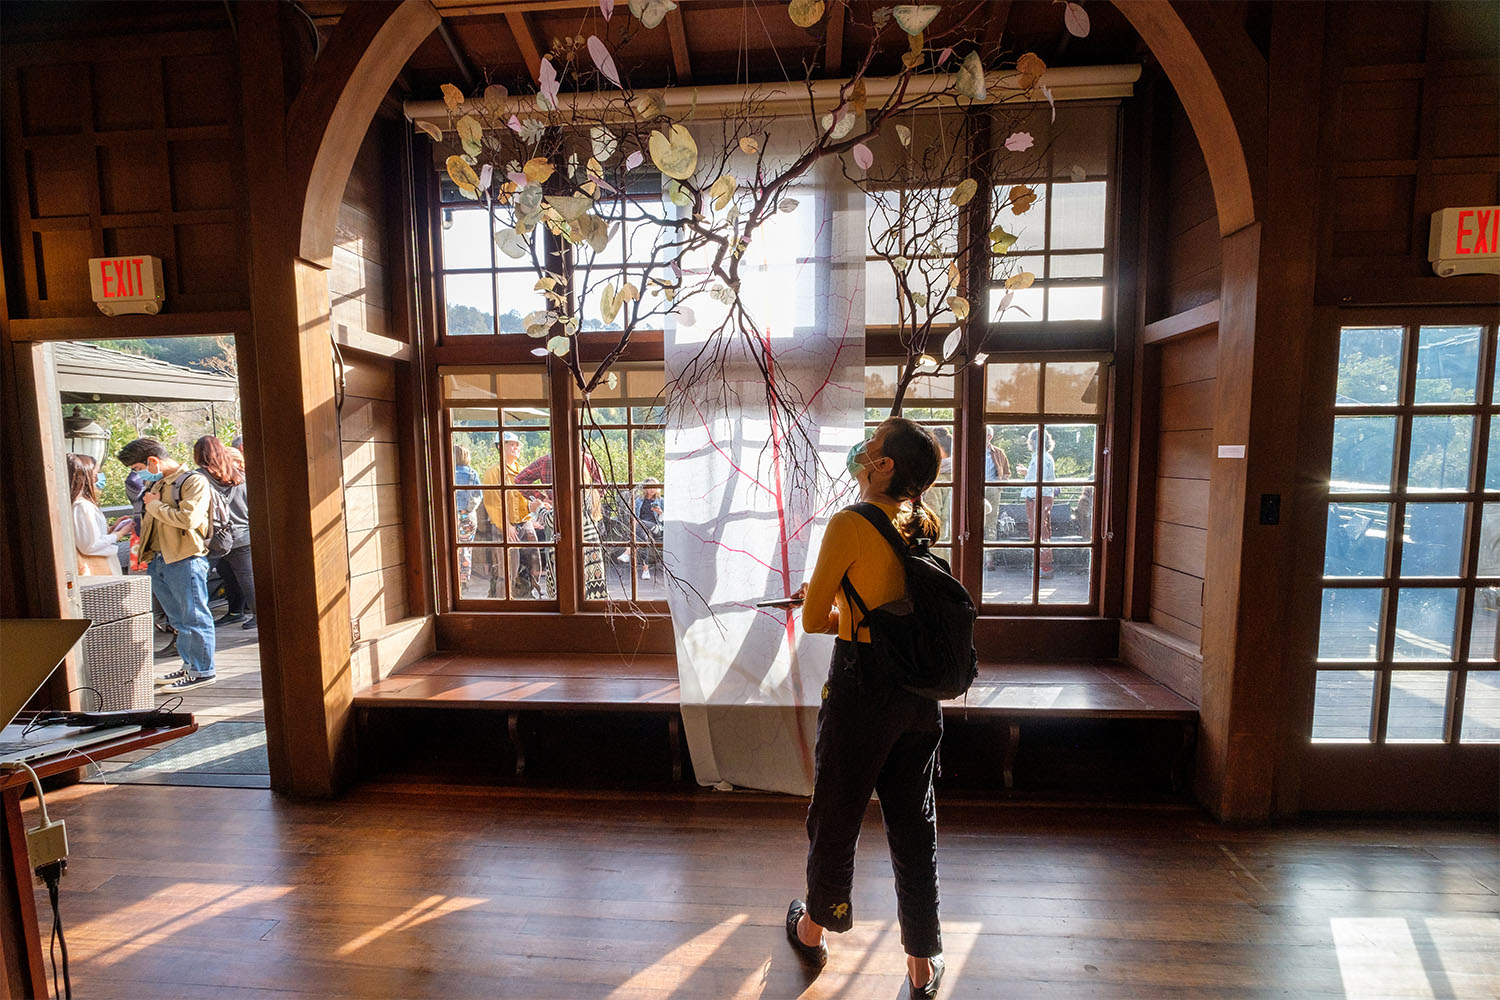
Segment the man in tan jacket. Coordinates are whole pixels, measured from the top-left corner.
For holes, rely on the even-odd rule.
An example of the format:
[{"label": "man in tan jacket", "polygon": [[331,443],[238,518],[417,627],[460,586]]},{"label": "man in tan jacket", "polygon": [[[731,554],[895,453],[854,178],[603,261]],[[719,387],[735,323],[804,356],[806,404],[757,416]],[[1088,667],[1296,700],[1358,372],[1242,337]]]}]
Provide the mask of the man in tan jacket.
[{"label": "man in tan jacket", "polygon": [[147,565],[154,594],[177,633],[177,648],[184,666],[158,680],[170,691],[179,692],[212,684],[215,678],[215,645],[214,622],[208,606],[206,542],[211,531],[211,488],[205,476],[192,473],[170,457],[160,441],[141,437],[123,446],[117,457],[128,468],[138,472],[149,487],[142,497],[144,513],[140,526],[139,559]]}]

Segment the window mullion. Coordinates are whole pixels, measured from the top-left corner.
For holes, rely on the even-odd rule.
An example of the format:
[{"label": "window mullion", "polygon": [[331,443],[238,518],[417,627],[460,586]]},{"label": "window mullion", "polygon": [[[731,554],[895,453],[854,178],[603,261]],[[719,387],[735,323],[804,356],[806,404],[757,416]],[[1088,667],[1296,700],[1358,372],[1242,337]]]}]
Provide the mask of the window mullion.
[{"label": "window mullion", "polygon": [[563,614],[576,614],[579,609],[579,570],[581,566],[581,522],[579,497],[581,437],[573,400],[573,382],[568,366],[559,358],[549,356],[547,366],[550,386],[549,401],[553,432],[553,501],[556,512],[554,527],[555,564],[559,610]]}]

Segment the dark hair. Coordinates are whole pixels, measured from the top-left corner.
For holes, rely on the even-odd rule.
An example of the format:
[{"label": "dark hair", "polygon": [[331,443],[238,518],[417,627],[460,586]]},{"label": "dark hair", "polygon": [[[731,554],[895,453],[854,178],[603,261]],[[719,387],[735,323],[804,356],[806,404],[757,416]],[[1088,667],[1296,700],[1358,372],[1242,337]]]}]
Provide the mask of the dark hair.
[{"label": "dark hair", "polygon": [[70,501],[76,500],[83,495],[97,506],[101,500],[96,486],[97,464],[91,456],[74,453],[67,453],[66,458],[70,497]]},{"label": "dark hair", "polygon": [[144,464],[148,458],[153,457],[160,459],[169,457],[167,450],[158,440],[151,438],[139,438],[133,440],[122,447],[117,456],[118,460],[127,467],[137,464]]},{"label": "dark hair", "polygon": [[953,449],[953,444],[951,434],[946,427],[936,427],[933,432],[940,449],[940,458],[952,455]]},{"label": "dark hair", "polygon": [[236,485],[244,481],[244,472],[233,460],[223,444],[214,435],[206,435],[196,440],[193,451],[193,458],[198,467],[209,473],[213,478],[226,485]]},{"label": "dark hair", "polygon": [[908,541],[924,538],[936,542],[940,532],[940,522],[936,513],[923,502],[922,496],[935,480],[939,471],[940,455],[938,443],[931,432],[921,425],[902,417],[892,417],[882,422],[877,431],[886,430],[880,446],[882,455],[893,460],[894,468],[887,491],[892,498],[912,501],[912,508],[898,526]]}]

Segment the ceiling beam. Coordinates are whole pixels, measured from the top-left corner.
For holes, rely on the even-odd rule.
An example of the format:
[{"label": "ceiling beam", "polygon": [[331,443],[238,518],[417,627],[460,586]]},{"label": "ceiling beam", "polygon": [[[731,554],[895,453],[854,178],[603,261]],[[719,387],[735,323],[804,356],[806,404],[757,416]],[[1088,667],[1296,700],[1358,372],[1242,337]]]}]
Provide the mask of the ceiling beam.
[{"label": "ceiling beam", "polygon": [[824,63],[824,75],[837,77],[842,75],[844,29],[846,17],[847,7],[846,3],[836,3],[829,12]]},{"label": "ceiling beam", "polygon": [[505,18],[520,51],[533,79],[539,79],[542,52],[534,26],[529,15],[524,12],[506,12]]},{"label": "ceiling beam", "polygon": [[669,36],[678,85],[690,84],[692,80],[692,69],[684,22],[680,7],[670,11],[666,16],[665,22]]}]

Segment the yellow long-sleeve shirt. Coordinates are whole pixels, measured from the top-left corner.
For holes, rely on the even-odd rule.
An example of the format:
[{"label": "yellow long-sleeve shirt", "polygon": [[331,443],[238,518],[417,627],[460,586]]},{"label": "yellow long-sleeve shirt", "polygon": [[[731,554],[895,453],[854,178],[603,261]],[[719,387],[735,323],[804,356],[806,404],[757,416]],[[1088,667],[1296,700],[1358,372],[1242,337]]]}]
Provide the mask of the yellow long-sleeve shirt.
[{"label": "yellow long-sleeve shirt", "polygon": [[[851,639],[860,616],[842,590],[841,581],[845,573],[866,607],[872,609],[906,595],[903,566],[888,541],[870,522],[857,512],[844,510],[830,518],[807,590],[803,606],[802,627],[808,633],[834,632],[832,610],[837,603],[837,631],[840,638]],[[875,502],[893,520],[900,510],[899,504]],[[867,631],[859,636],[860,641],[869,642],[869,636]]]}]

